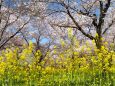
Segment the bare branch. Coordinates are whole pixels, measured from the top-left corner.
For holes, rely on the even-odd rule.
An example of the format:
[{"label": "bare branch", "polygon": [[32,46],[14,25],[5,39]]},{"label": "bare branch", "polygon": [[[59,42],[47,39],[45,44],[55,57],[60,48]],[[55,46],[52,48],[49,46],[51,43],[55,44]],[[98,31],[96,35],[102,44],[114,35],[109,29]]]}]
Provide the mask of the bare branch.
[{"label": "bare branch", "polygon": [[0,50],[7,42],[11,41],[9,40],[11,39],[21,31],[25,26],[26,25],[29,23],[30,19],[24,24],[23,25],[23,26],[18,29],[14,34],[7,39],[6,40],[5,42],[0,45]]},{"label": "bare branch", "polygon": [[105,34],[109,29],[115,22],[115,19],[113,20],[112,21],[107,28],[106,27],[102,34]]}]

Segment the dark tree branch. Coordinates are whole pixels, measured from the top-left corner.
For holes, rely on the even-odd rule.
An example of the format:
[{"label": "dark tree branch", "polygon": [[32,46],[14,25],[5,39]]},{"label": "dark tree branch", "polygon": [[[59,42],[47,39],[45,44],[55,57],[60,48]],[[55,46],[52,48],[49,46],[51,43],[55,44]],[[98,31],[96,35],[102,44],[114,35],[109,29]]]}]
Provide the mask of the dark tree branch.
[{"label": "dark tree branch", "polygon": [[84,35],[92,40],[95,39],[94,37],[86,33],[79,25],[76,21],[75,19],[71,14],[69,10],[67,5],[65,4],[63,4],[67,11],[68,16],[70,17],[76,26],[77,28],[75,29],[77,29]]},{"label": "dark tree branch", "polygon": [[55,26],[67,28],[71,27],[69,28],[78,28],[75,26],[68,25],[64,25],[52,24]]},{"label": "dark tree branch", "polygon": [[9,40],[11,39],[21,31],[25,26],[26,25],[29,23],[30,19],[24,24],[23,25],[23,26],[18,29],[14,34],[7,39],[6,40],[5,42],[0,45],[0,50],[7,42],[11,41]]},{"label": "dark tree branch", "polygon": [[19,18],[19,16],[13,21],[10,23],[9,24],[9,20],[10,14],[9,16],[4,27],[0,29],[2,30],[0,36],[0,41],[1,41],[5,31],[6,31],[7,27],[11,25],[16,22]]},{"label": "dark tree branch", "polygon": [[111,0],[107,0],[107,2],[103,11],[104,11],[105,14],[108,10],[111,4]]},{"label": "dark tree branch", "polygon": [[105,34],[112,25],[114,24],[115,20],[112,20],[112,24],[111,22],[107,28],[106,27],[102,34]]},{"label": "dark tree branch", "polygon": [[1,25],[1,20],[2,16],[1,11],[3,0],[0,0],[0,23]]},{"label": "dark tree branch", "polygon": [[28,46],[29,46],[29,43],[26,37],[22,31],[19,31],[22,35]]},{"label": "dark tree branch", "polygon": [[99,1],[100,5],[100,10],[99,23],[98,24],[97,33],[101,32],[101,27],[104,21],[103,18],[104,18],[103,13],[103,2],[101,1]]},{"label": "dark tree branch", "polygon": [[111,3],[110,4],[111,0],[107,0],[107,2],[104,8],[103,3],[104,2],[100,1],[100,14],[98,26],[98,29],[100,29],[104,22],[104,19],[109,8]]}]

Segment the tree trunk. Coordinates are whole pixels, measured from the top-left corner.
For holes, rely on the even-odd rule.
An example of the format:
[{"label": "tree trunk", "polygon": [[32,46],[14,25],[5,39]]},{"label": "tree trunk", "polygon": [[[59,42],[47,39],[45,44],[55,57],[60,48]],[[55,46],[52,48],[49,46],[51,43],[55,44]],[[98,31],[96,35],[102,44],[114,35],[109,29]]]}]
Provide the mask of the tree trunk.
[{"label": "tree trunk", "polygon": [[95,41],[97,49],[101,49],[102,45],[102,36],[100,35],[101,36],[96,37]]}]

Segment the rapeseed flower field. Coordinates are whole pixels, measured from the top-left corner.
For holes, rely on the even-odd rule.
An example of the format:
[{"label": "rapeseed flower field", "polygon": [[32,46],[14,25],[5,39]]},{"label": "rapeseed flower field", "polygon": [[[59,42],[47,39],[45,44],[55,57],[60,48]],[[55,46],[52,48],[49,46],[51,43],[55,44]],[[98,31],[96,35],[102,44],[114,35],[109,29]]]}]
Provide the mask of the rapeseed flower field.
[{"label": "rapeseed flower field", "polygon": [[[2,51],[0,55],[0,86],[114,86],[115,84],[115,52],[111,50],[110,50],[104,46],[102,46],[101,50],[99,50],[95,48],[92,51],[91,47],[84,48],[84,47],[80,50],[82,51],[72,51],[72,49],[71,48],[61,52],[59,52],[55,50],[56,46],[54,46],[54,52],[52,52],[57,56],[55,57],[51,54],[53,53],[48,52],[47,53],[46,57],[42,60],[44,61],[39,62],[39,60],[42,54],[39,50],[33,54],[33,48],[34,48],[32,43],[31,42],[29,46],[23,46],[21,53],[19,48],[7,49]],[[61,47],[64,47],[64,43],[63,46]],[[75,46],[78,47],[78,45]]]}]

